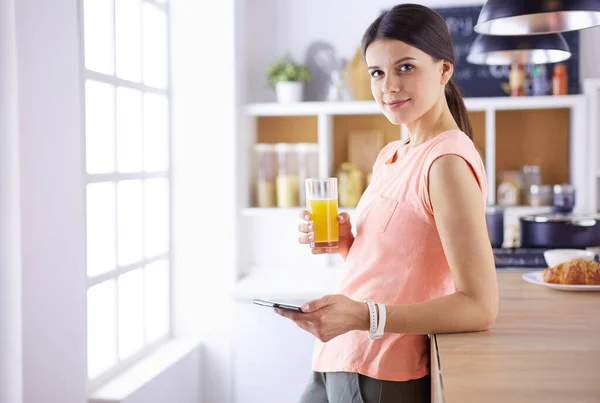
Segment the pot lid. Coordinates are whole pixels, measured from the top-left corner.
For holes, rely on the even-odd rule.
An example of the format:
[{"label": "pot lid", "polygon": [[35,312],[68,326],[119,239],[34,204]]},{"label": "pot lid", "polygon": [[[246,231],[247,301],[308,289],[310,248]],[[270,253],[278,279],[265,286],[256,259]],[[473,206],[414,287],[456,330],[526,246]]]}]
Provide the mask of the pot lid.
[{"label": "pot lid", "polygon": [[583,224],[587,223],[591,225],[595,225],[596,221],[600,221],[600,215],[595,214],[585,215],[577,215],[552,213],[550,214],[544,214],[527,216],[521,217],[521,221],[541,223],[554,222],[574,222]]}]

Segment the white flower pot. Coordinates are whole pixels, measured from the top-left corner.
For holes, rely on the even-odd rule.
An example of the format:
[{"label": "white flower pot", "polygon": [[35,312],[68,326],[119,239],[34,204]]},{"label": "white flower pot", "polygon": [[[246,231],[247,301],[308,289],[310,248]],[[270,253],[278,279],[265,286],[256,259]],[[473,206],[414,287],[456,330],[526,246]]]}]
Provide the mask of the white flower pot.
[{"label": "white flower pot", "polygon": [[276,83],[276,91],[277,99],[279,103],[292,103],[301,102],[303,98],[303,82],[300,81],[296,82],[280,82]]}]

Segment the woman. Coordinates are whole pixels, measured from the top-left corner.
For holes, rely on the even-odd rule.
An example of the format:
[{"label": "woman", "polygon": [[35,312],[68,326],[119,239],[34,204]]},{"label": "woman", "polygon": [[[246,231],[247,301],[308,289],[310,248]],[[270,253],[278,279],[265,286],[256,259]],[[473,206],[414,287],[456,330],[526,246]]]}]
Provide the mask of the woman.
[{"label": "woman", "polygon": [[[348,214],[340,213],[340,245],[337,250],[313,249],[313,253],[338,253],[346,261],[347,271],[339,294],[327,296],[305,304],[302,313],[276,311],[316,336],[312,378],[302,398],[302,403],[393,402],[426,402],[430,397],[428,334],[486,330],[495,320],[498,307],[498,296],[494,261],[485,221],[487,186],[484,166],[471,138],[471,125],[459,90],[452,81],[454,50],[446,23],[437,13],[423,6],[404,4],[395,7],[375,20],[365,33],[362,44],[374,98],[386,117],[394,124],[406,124],[410,139],[389,143],[380,153],[374,165],[372,181],[357,206],[356,238],[352,233]],[[311,244],[313,229],[308,212],[303,211],[300,216],[307,221],[299,226],[301,244]],[[383,336],[378,338],[378,326],[384,326]]]}]

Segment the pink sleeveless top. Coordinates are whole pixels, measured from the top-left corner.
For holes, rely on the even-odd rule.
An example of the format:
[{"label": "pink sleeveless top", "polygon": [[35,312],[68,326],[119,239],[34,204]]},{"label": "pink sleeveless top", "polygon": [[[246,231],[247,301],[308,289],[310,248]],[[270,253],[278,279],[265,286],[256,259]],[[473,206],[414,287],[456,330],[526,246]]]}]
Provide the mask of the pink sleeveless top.
[{"label": "pink sleeveless top", "polygon": [[[400,161],[391,163],[396,152],[407,144],[408,140],[394,141],[382,149],[373,167],[373,179],[357,206],[355,227],[356,237],[346,260],[347,271],[339,292],[357,301],[369,299],[388,305],[416,303],[440,297],[454,292],[454,284],[435,224],[428,188],[430,166],[442,155],[453,154],[462,157],[470,166],[481,190],[481,201],[485,206],[487,195],[487,181],[483,162],[473,143],[463,132],[454,130],[444,132],[409,151]],[[381,380],[402,381],[421,378],[429,373],[429,344],[427,335],[408,335],[385,333],[382,338],[370,341],[365,331],[351,331],[326,343],[316,341],[313,359],[313,370],[320,372],[356,372]]]}]

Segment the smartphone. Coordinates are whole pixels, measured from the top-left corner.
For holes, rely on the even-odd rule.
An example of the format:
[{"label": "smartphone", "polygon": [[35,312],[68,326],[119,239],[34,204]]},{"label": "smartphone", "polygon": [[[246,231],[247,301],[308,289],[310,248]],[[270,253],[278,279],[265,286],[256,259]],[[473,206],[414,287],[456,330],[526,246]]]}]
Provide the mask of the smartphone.
[{"label": "smartphone", "polygon": [[302,312],[300,306],[284,303],[259,299],[254,299],[253,302],[255,304],[268,307],[275,308],[292,311],[297,312]]}]

